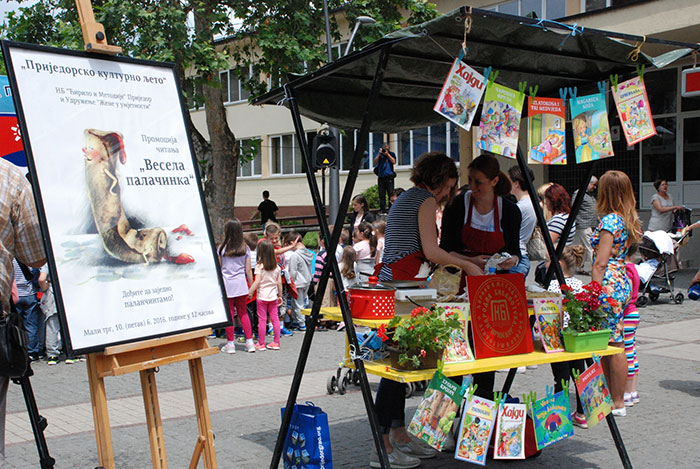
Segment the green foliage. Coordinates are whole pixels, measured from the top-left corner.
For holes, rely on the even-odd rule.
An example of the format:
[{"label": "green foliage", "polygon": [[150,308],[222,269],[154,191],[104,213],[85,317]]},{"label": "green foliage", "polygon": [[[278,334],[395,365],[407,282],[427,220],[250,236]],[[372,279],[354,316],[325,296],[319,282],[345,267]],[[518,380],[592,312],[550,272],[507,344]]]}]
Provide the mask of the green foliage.
[{"label": "green foliage", "polygon": [[375,209],[379,208],[378,186],[375,184],[364,191],[362,194],[367,201],[370,209]]},{"label": "green foliage", "polygon": [[442,350],[448,342],[452,333],[463,326],[456,315],[450,312],[446,313],[444,308],[435,306],[430,309],[418,307],[413,310],[409,318],[396,316],[388,324],[387,328],[395,328],[392,339],[400,350],[399,361],[400,365],[412,364],[415,369],[420,365],[420,356],[429,351]]},{"label": "green foliage", "polygon": [[[572,332],[586,332],[604,329],[607,318],[607,313],[604,309],[601,301],[602,287],[596,282],[592,282],[583,286],[583,291],[575,294],[569,287],[565,285],[560,288],[564,296],[563,301],[563,306],[569,314],[569,321],[566,330]],[[611,307],[617,303],[612,298],[608,298],[604,301]]]}]

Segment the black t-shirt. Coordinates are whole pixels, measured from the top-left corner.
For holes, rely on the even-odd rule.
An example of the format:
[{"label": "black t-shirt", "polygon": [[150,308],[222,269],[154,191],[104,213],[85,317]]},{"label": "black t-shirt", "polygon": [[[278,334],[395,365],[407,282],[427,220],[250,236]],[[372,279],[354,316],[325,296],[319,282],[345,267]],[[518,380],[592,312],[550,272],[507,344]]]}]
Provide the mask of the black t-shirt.
[{"label": "black t-shirt", "polygon": [[261,215],[261,223],[265,224],[268,220],[272,220],[273,222],[277,222],[274,212],[278,210],[278,208],[274,201],[270,200],[271,199],[266,199],[261,202],[258,207],[258,211],[260,211]]}]

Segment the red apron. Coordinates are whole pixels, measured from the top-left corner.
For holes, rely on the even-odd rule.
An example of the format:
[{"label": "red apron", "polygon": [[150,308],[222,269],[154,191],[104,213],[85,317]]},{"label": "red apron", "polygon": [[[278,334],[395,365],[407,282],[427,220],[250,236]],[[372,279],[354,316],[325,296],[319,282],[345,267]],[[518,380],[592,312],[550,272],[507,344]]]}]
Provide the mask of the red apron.
[{"label": "red apron", "polygon": [[[420,250],[404,257],[395,262],[388,265],[392,272],[392,280],[425,280],[426,277],[420,278],[416,278],[421,266],[424,262],[428,262],[422,250]],[[374,275],[378,276],[381,269],[384,263],[380,263],[375,266]]]},{"label": "red apron", "polygon": [[[472,227],[471,222],[474,197],[470,197],[467,215],[467,220],[461,231],[461,241],[463,245],[470,248],[463,253],[471,257],[479,255],[492,255],[497,253],[505,248],[505,242],[503,234],[500,227],[500,221],[497,198],[494,203],[494,232],[480,230]],[[463,271],[460,288],[462,292],[466,284],[466,275]]]}]

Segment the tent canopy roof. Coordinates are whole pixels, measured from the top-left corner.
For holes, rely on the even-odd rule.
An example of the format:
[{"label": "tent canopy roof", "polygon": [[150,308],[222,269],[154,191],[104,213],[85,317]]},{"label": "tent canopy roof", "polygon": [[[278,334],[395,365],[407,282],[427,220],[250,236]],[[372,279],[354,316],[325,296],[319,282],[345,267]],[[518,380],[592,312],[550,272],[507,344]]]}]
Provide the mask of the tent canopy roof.
[{"label": "tent canopy roof", "polygon": [[[499,71],[497,82],[516,89],[524,80],[530,87],[539,86],[538,96],[559,97],[559,88],[577,87],[579,95],[596,92],[596,81],[607,80],[611,74],[627,75],[634,72],[638,65],[661,68],[697,49],[697,45],[648,38],[646,44],[660,44],[665,52],[655,58],[640,52],[636,61],[630,58],[636,47],[616,39],[635,40],[634,36],[571,26],[545,20],[532,19],[463,7],[428,22],[394,32],[360,50],[326,65],[315,71],[291,80],[301,115],[340,128],[360,128],[381,49],[390,44],[391,50],[372,124],[372,131],[393,132],[443,123],[445,119],[432,110],[454,59],[460,52],[465,35],[465,18],[471,17],[471,26],[466,36],[467,52],[462,60],[482,73],[484,68],[490,66]],[[278,88],[254,99],[252,104],[276,104],[285,98],[284,88]]]}]

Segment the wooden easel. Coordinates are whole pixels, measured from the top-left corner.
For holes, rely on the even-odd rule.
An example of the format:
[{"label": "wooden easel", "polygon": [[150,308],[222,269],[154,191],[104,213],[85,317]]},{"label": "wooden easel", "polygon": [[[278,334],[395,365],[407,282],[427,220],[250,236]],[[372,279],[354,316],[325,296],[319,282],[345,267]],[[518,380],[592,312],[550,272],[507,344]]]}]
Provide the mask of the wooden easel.
[{"label": "wooden easel", "polygon": [[211,332],[211,328],[172,336],[105,348],[102,352],[87,355],[88,374],[99,461],[100,465],[107,469],[114,469],[115,465],[104,380],[105,376],[117,376],[138,371],[140,375],[153,467],[159,469],[168,468],[155,374],[156,367],[188,360],[199,432],[189,467],[193,469],[197,467],[200,457],[204,454],[204,467],[208,469],[217,469],[217,464],[201,357],[218,353],[218,349],[209,345],[207,337]]}]

